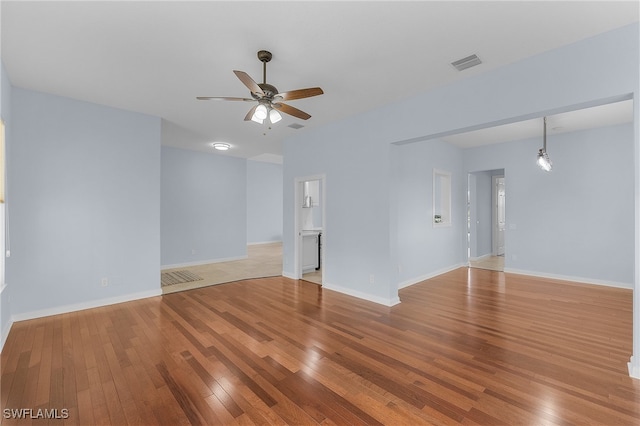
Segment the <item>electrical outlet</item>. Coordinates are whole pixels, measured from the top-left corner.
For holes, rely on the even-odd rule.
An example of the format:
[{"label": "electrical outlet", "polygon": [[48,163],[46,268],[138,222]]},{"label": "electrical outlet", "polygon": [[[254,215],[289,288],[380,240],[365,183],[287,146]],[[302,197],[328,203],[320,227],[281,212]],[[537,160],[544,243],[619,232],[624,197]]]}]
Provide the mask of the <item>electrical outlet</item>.
[{"label": "electrical outlet", "polygon": [[101,286],[104,287],[105,287],[109,285],[108,278],[104,277],[105,278],[102,278],[101,282]]},{"label": "electrical outlet", "polygon": [[196,254],[196,249],[191,249],[191,254],[194,255]]},{"label": "electrical outlet", "polygon": [[374,284],[375,280],[375,278],[374,274],[370,274],[369,280],[370,282],[370,284]]}]

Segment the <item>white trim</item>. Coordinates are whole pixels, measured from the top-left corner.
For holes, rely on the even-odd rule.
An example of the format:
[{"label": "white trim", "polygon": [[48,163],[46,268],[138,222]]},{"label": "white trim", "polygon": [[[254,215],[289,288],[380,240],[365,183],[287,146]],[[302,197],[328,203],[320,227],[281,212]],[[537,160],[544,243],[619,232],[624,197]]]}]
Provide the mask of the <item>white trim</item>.
[{"label": "white trim", "polygon": [[377,296],[355,290],[335,285],[329,284],[323,284],[323,289],[335,291],[343,294],[386,306],[389,307],[399,304],[400,300],[398,296],[394,298],[387,299]]},{"label": "white trim", "polygon": [[293,272],[283,270],[282,272],[282,276],[286,278],[288,278],[294,280],[298,280]]},{"label": "white trim", "polygon": [[[503,179],[503,184],[505,187],[505,195],[506,193],[506,183],[504,172],[503,174],[491,176],[492,187],[491,192],[492,203],[491,222],[492,240],[491,244],[492,248],[492,255],[497,256],[504,255],[504,245],[503,248],[503,252],[499,254],[499,248],[498,243],[499,239],[498,218],[499,213],[498,210],[498,193],[497,189],[498,183],[498,179]],[[505,218],[506,216],[506,194],[505,196]],[[506,221],[505,224],[505,228],[502,232],[506,232]]]},{"label": "white trim", "polygon": [[589,284],[628,289],[633,289],[633,283],[624,283],[579,277],[562,275],[545,273],[523,270],[509,268],[505,268],[503,272],[513,274],[531,276],[541,278],[547,278],[556,280],[569,281],[577,283]]},{"label": "white trim", "polygon": [[404,281],[398,284],[398,289],[402,289],[421,282],[435,277],[454,270],[458,268],[468,266],[463,263],[457,263],[459,264],[452,265],[448,267],[435,271],[431,272],[427,274]]},{"label": "white trim", "polygon": [[8,319],[10,320],[5,325],[2,330],[0,338],[0,352],[2,352],[7,339],[11,329],[13,323],[12,319]]},{"label": "white trim", "polygon": [[282,243],[282,240],[274,240],[272,241],[254,242],[247,243],[247,246],[262,245],[273,244],[278,243]]},{"label": "white trim", "polygon": [[8,283],[4,282],[0,285],[0,294],[4,291],[7,286],[7,284]]},{"label": "white trim", "polygon": [[[308,176],[294,177],[294,252],[294,277],[291,279],[301,279],[303,274],[302,265],[302,219],[301,221],[302,208],[303,182],[308,181],[318,180],[321,182],[322,190],[321,200],[322,218],[323,240],[321,248],[321,258],[325,263],[326,227],[327,218],[326,199],[326,174],[317,174]],[[324,273],[322,277],[323,285],[325,280]]]},{"label": "white trim", "polygon": [[640,379],[640,99],[639,97],[640,93],[637,91],[633,93],[634,113],[634,186],[635,196],[634,209],[635,213],[634,224],[635,229],[634,242],[634,281],[633,304],[632,312],[633,318],[632,322],[633,326],[632,336],[632,355],[629,367],[630,376]]},{"label": "white trim", "polygon": [[11,321],[14,322],[38,318],[67,313],[122,303],[147,298],[154,297],[162,295],[162,291],[159,287],[158,289],[107,298],[94,300],[75,304],[61,306],[23,313],[11,316]]},{"label": "white trim", "polygon": [[633,378],[640,379],[640,360],[633,356],[631,356],[628,365],[629,376]]},{"label": "white trim", "polygon": [[[453,182],[452,173],[441,169],[433,168],[432,185],[432,211],[431,220],[433,228],[445,228],[452,227],[453,223],[452,203],[453,193]],[[447,217],[445,222],[435,223],[436,205],[436,188],[437,186],[436,179],[437,174],[448,180],[448,190],[447,197],[448,201],[446,208]],[[442,199],[442,184],[440,184],[441,201]],[[442,206],[443,211],[446,207]],[[442,179],[441,177],[440,183],[442,183]]]},{"label": "white trim", "polygon": [[233,257],[225,258],[221,258],[205,260],[175,264],[165,265],[161,265],[161,270],[173,269],[178,268],[204,265],[208,264],[225,262],[232,261],[247,259],[249,255],[244,255],[242,256]]}]

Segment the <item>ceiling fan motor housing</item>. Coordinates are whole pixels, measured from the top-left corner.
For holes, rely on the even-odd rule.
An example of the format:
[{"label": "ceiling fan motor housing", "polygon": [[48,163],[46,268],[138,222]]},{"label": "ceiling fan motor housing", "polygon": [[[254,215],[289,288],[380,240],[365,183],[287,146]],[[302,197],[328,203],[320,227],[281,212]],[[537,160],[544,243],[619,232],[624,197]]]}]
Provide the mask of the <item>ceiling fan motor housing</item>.
[{"label": "ceiling fan motor housing", "polygon": [[262,90],[264,92],[265,96],[255,95],[257,94],[251,93],[251,94],[254,99],[259,99],[263,98],[272,99],[277,93],[278,95],[278,91],[276,87],[270,84],[266,83],[258,83],[258,85]]}]

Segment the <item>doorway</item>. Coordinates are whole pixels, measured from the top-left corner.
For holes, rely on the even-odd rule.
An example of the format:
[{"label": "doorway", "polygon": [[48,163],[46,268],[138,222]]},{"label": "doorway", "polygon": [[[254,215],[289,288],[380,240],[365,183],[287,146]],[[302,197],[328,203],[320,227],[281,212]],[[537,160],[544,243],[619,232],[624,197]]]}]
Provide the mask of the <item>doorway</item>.
[{"label": "doorway", "polygon": [[321,285],[324,281],[324,276],[326,236],[325,222],[326,212],[326,188],[324,175],[295,178],[295,255],[295,277]]},{"label": "doorway", "polygon": [[505,176],[504,169],[496,169],[474,172],[470,173],[468,177],[467,221],[468,227],[467,239],[468,245],[468,259],[470,267],[500,271],[504,271],[505,247],[506,201]]},{"label": "doorway", "polygon": [[504,256],[505,251],[504,246],[505,220],[505,192],[504,175],[494,175],[492,178],[492,235],[492,256]]}]

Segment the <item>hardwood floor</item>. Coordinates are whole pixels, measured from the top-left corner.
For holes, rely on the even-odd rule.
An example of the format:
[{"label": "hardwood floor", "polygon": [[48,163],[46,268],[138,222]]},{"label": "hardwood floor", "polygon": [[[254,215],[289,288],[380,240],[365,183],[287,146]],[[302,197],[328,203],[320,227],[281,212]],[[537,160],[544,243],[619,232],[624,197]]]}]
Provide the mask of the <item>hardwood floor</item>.
[{"label": "hardwood floor", "polygon": [[[69,410],[67,420],[51,420],[50,424],[196,424],[367,424],[454,424],[507,425],[576,424],[631,425],[640,423],[640,381],[629,379],[626,364],[631,353],[632,291],[531,278],[486,270],[462,268],[401,290],[401,304],[390,308],[336,293],[311,283],[278,277],[223,284],[95,309],[15,323],[2,354],[0,403],[4,415],[7,409],[32,409],[31,416],[43,409]],[[2,419],[4,424],[31,424],[32,420]]]}]

